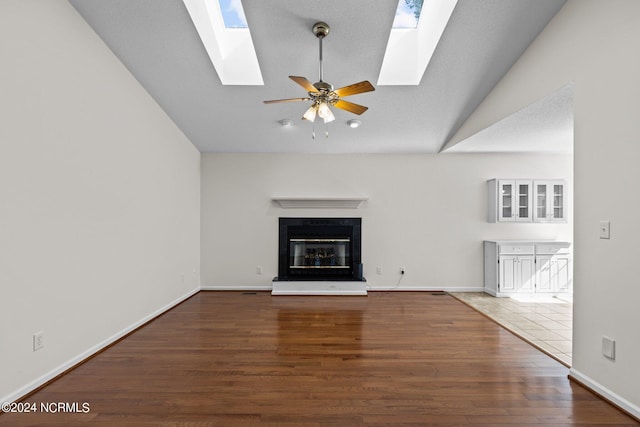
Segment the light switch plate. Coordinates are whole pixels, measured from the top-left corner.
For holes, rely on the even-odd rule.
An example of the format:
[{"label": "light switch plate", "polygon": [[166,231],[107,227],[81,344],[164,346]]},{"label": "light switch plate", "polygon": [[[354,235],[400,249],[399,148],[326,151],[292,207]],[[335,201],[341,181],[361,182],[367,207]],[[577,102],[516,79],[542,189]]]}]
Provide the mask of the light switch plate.
[{"label": "light switch plate", "polygon": [[612,339],[605,336],[603,336],[602,339],[602,352],[604,356],[610,359],[615,360],[615,340]]},{"label": "light switch plate", "polygon": [[610,221],[600,221],[600,239],[610,239]]}]

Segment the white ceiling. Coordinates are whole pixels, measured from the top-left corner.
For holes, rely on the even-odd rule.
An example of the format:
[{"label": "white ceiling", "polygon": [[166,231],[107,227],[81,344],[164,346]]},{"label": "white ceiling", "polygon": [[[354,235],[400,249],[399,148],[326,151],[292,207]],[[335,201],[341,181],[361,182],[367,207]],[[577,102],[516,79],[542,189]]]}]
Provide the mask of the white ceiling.
[{"label": "white ceiling", "polygon": [[[262,104],[263,100],[306,96],[305,91],[286,76],[297,75],[318,81],[318,41],[310,31],[313,24],[321,20],[330,24],[331,32],[324,42],[324,80],[338,87],[365,80],[377,82],[398,0],[325,0],[319,1],[281,0],[242,0],[265,86],[222,86],[182,0],[69,0],[85,19],[201,152],[414,153],[438,153],[567,0],[459,0],[420,84],[416,86],[377,86],[376,91],[349,97],[349,101],[368,106],[369,110],[359,117],[335,108],[336,121],[329,125],[329,138],[324,138],[324,125],[316,123],[316,140],[311,139],[312,124],[299,119],[306,108],[306,103]],[[544,103],[523,116],[532,121],[531,113],[541,115],[534,126],[511,125],[518,132],[497,132],[484,140],[496,144],[495,138],[503,137],[502,151],[538,151],[522,149],[523,144],[536,139],[536,135],[567,135],[567,120],[559,118]],[[363,122],[359,129],[346,127],[346,121],[356,117]],[[283,129],[277,121],[285,118],[294,119],[295,126]],[[515,146],[507,144],[506,139],[526,141]]]},{"label": "white ceiling", "polygon": [[441,152],[452,153],[466,153],[477,152],[494,153],[505,152],[566,154],[573,152],[573,102],[574,84],[571,82],[543,98],[503,119],[479,132],[449,147],[445,147]]}]

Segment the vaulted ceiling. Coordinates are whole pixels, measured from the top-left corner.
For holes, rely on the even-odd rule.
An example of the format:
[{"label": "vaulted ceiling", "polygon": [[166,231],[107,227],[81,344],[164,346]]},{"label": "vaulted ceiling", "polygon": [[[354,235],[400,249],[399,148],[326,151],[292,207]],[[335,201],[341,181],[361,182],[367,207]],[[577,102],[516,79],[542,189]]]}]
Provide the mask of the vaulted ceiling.
[{"label": "vaulted ceiling", "polygon": [[[459,0],[419,85],[385,86],[377,83],[398,0],[307,0],[242,0],[264,85],[222,85],[182,0],[68,0],[198,149],[203,152],[438,153],[567,0]],[[563,151],[571,115],[571,89],[549,94],[551,102],[543,100],[502,123],[497,132],[487,131],[462,151],[493,151],[486,144],[494,144],[494,151]],[[348,100],[370,107],[359,119],[363,124],[355,130],[346,126],[346,121],[357,116],[334,108],[336,120],[328,125],[328,138],[324,137],[325,125],[315,122],[316,140],[311,139],[313,125],[300,119],[308,104],[303,102],[264,105],[263,100],[306,96],[305,91],[289,79],[289,75],[305,76],[314,83],[318,76],[318,43],[310,28],[319,20],[330,24],[331,32],[324,42],[324,80],[338,87],[368,79],[376,87],[376,91],[353,96]],[[534,137],[538,132],[542,135],[564,135],[551,150],[535,145],[543,139]],[[520,137],[526,142],[511,150],[508,141]],[[294,127],[281,128],[280,119],[293,119]]]}]

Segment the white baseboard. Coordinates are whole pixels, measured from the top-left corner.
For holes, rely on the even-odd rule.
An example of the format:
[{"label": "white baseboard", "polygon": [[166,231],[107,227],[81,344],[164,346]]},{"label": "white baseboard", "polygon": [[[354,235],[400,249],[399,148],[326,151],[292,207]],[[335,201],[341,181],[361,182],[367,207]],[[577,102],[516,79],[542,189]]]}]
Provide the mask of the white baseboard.
[{"label": "white baseboard", "polygon": [[197,288],[146,316],[140,320],[92,347],[32,381],[19,389],[1,398],[0,402],[14,402],[18,400],[54,378],[100,351],[156,317],[162,314],[194,295],[201,290]]},{"label": "white baseboard", "polygon": [[200,289],[206,291],[272,291],[272,285],[270,284],[268,285],[202,285]]},{"label": "white baseboard", "polygon": [[623,410],[638,419],[640,419],[640,407],[634,404],[605,387],[587,376],[572,368],[570,368],[569,376],[585,386]]},{"label": "white baseboard", "polygon": [[[370,285],[369,282],[364,282],[367,283],[366,288],[369,291],[423,291],[468,292],[484,292],[484,286],[466,286],[462,287],[458,286],[442,286],[406,285],[398,286]],[[267,285],[202,285],[200,290],[223,291],[273,291],[272,283]]]},{"label": "white baseboard", "polygon": [[379,285],[375,286],[368,286],[368,291],[422,291],[433,292],[437,291],[452,292],[484,292],[484,287],[482,286],[477,287],[473,286],[466,287],[448,286],[440,286],[436,287],[432,286],[416,285],[388,286],[382,286]]}]

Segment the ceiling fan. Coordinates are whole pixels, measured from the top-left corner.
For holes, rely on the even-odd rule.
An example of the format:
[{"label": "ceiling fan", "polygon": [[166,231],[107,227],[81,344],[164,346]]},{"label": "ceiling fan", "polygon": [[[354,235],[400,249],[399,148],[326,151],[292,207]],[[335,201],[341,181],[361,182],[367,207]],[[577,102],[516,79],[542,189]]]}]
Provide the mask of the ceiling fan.
[{"label": "ceiling fan", "polygon": [[333,85],[323,81],[323,75],[322,62],[323,58],[322,43],[323,39],[328,35],[330,28],[328,24],[324,22],[318,22],[312,26],[313,34],[319,39],[319,81],[312,84],[309,80],[304,77],[296,76],[289,76],[293,81],[308,91],[308,97],[273,100],[262,101],[266,104],[286,102],[307,101],[312,101],[312,104],[303,115],[303,119],[313,122],[317,116],[323,119],[325,124],[335,120],[335,116],[328,106],[333,106],[340,109],[359,115],[365,112],[369,108],[364,106],[346,101],[340,98],[344,97],[376,90],[369,81],[364,81],[356,83],[334,90]]}]

